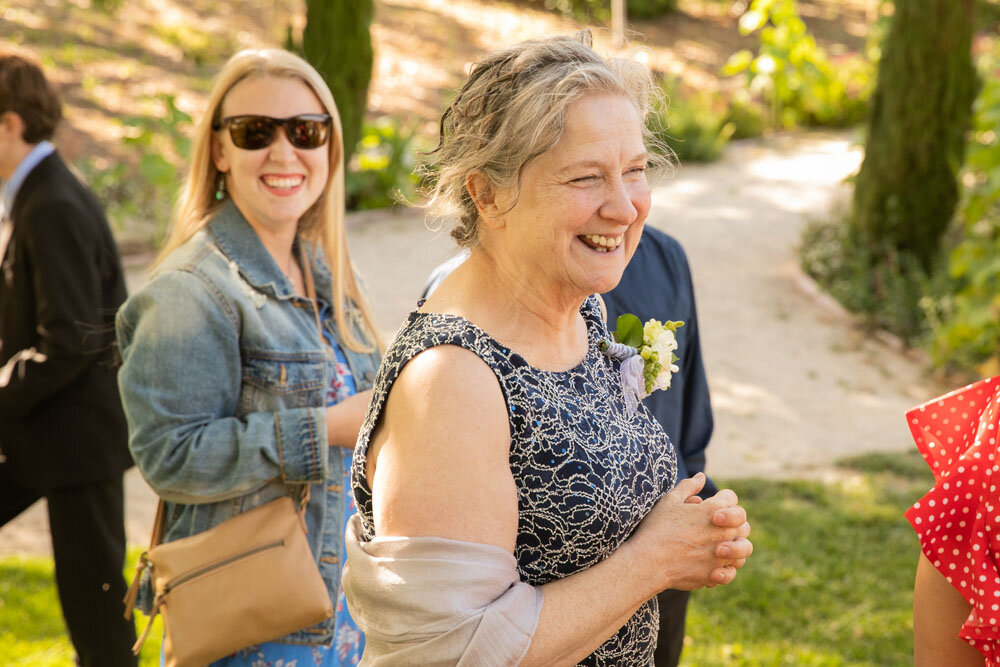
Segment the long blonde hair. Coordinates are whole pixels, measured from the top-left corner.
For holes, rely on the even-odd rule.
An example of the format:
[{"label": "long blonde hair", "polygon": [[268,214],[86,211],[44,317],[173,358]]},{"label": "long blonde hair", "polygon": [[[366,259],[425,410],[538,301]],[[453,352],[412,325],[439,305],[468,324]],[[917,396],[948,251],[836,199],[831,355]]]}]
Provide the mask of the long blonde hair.
[{"label": "long blonde hair", "polygon": [[[332,276],[335,319],[345,344],[353,351],[372,352],[379,343],[370,307],[358,286],[346,243],[344,176],[344,156],[341,121],[331,91],[316,70],[300,57],[281,49],[252,49],[239,52],[230,58],[215,79],[207,110],[196,126],[188,172],[176,205],[170,230],[156,262],[158,264],[205,226],[222,205],[215,197],[216,185],[220,175],[212,159],[213,124],[218,121],[224,99],[231,89],[241,81],[254,77],[292,78],[302,81],[314,92],[333,121],[333,135],[328,143],[330,169],[326,185],[318,199],[301,217],[298,228],[300,237],[322,248]],[[346,318],[348,300],[357,306],[372,342],[359,340]]]}]

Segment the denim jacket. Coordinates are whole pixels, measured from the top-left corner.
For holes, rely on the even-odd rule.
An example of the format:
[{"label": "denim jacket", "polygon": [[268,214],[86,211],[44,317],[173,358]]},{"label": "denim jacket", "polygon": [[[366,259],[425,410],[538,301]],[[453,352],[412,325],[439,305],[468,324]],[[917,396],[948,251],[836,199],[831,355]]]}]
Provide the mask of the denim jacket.
[{"label": "denim jacket", "polygon": [[[116,327],[123,362],[118,379],[128,424],[130,449],[145,479],[165,502],[164,543],[202,532],[242,512],[284,495],[300,496],[306,483],[312,485],[306,516],[307,537],[334,602],[340,585],[341,520],[345,503],[341,456],[330,455],[325,426],[325,398],[336,362],[329,347],[321,342],[311,301],[298,295],[235,205],[228,201],[209,224],[167,258],[147,283],[124,304],[117,314]],[[371,387],[381,355],[354,352],[342,344],[359,392]],[[333,618],[324,623],[279,639],[288,643],[329,644],[333,638]],[[312,267],[317,295],[332,303],[331,275],[317,251]],[[365,340],[359,311],[351,308],[347,318],[360,340]],[[147,583],[140,589],[139,608],[149,609],[152,588]],[[325,323],[339,344],[342,340],[333,320]]]}]

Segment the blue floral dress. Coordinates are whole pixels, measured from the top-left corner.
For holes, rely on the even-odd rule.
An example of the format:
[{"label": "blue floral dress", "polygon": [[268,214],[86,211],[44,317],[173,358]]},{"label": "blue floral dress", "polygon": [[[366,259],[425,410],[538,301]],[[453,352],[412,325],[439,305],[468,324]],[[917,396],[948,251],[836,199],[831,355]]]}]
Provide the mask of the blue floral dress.
[{"label": "blue floral dress", "polygon": [[[335,608],[336,617],[333,644],[329,646],[313,646],[268,642],[241,650],[231,656],[212,663],[212,667],[325,667],[355,666],[360,662],[364,647],[364,637],[350,616],[343,589],[339,587]],[[336,369],[326,395],[327,407],[337,404],[356,393],[356,385],[345,355],[337,342],[324,326],[324,341],[334,352],[337,360]],[[343,462],[345,498],[345,509],[339,530],[343,536],[348,519],[358,512],[350,482],[353,457],[353,449],[337,447]],[[325,322],[332,317],[332,309],[325,301],[319,300],[321,321]],[[347,563],[346,546],[341,542],[340,564]]]}]

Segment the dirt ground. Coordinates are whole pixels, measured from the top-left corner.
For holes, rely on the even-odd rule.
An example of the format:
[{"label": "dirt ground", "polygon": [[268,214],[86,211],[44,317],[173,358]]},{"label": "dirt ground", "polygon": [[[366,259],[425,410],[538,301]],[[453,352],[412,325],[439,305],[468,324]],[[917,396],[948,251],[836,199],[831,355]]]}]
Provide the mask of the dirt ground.
[{"label": "dirt ground", "polygon": [[[824,214],[846,191],[841,181],[856,169],[861,155],[849,134],[807,133],[734,143],[716,164],[686,167],[654,188],[653,207],[647,222],[676,236],[687,249],[694,276],[704,354],[716,417],[716,430],[708,454],[708,471],[739,489],[738,479],[753,476],[769,478],[834,475],[830,464],[843,457],[870,451],[902,451],[912,446],[903,418],[903,411],[943,390],[924,377],[924,365],[856,328],[850,318],[808,289],[810,284],[797,267],[795,246],[806,218]],[[353,216],[348,237],[354,260],[369,288],[382,332],[388,339],[412,307],[430,270],[450,255],[454,246],[445,232],[429,232],[419,214],[378,211]],[[50,552],[43,505],[39,503],[0,532],[0,554]],[[131,544],[146,543],[156,499],[134,469],[127,477],[127,532]],[[143,265],[133,265],[129,278],[133,289],[142,279]]]}]

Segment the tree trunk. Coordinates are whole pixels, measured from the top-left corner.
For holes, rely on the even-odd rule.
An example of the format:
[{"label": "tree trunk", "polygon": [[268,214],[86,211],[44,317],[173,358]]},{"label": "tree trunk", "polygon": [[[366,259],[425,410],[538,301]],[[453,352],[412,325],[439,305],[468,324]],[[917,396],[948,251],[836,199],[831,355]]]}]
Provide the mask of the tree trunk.
[{"label": "tree trunk", "polygon": [[370,26],[373,16],[373,0],[306,0],[306,23],[302,40],[302,50],[305,57],[321,74],[331,89],[342,121],[345,164],[349,162],[360,137],[373,63],[373,52],[370,34]]},{"label": "tree trunk", "polygon": [[611,3],[613,42],[614,47],[619,49],[624,47],[626,42],[625,37],[626,9],[626,0],[612,0]]},{"label": "tree trunk", "polygon": [[964,159],[965,134],[970,124],[971,107],[979,85],[971,55],[975,0],[896,0],[890,31],[886,39],[868,126],[865,157],[857,178],[850,232],[853,242],[906,253],[915,258],[926,272],[930,270],[939,250],[940,240],[951,220],[959,196],[958,175]]}]

